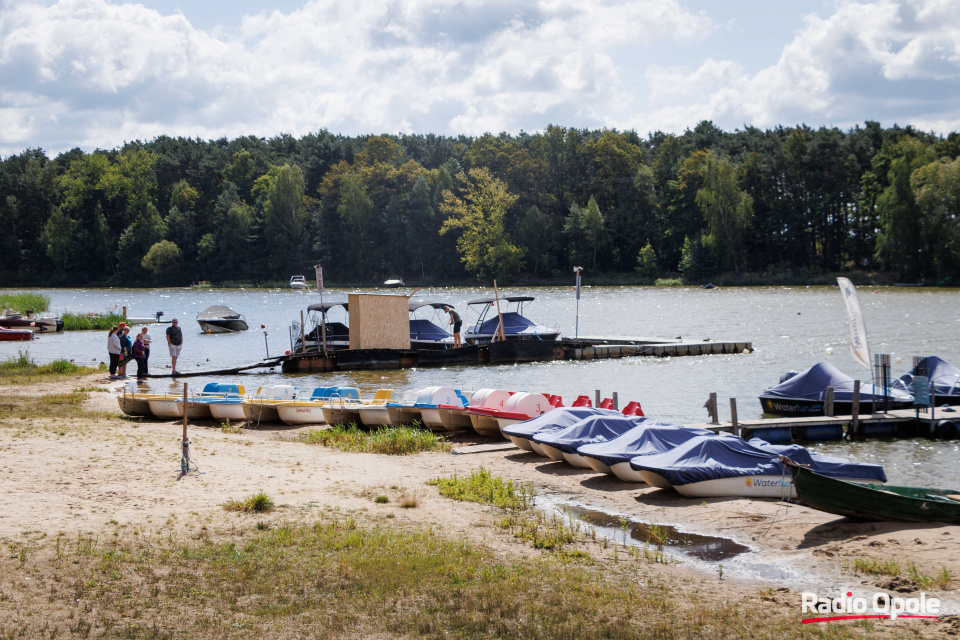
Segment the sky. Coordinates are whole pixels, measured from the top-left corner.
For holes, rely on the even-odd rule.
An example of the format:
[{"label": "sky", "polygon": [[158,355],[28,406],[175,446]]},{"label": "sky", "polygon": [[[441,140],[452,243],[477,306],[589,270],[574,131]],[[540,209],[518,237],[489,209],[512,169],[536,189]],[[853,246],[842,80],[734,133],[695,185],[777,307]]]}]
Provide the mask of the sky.
[{"label": "sky", "polygon": [[748,126],[835,126],[845,130],[871,120],[945,134],[960,129],[960,0],[289,0],[141,0],[0,0],[0,157],[39,147],[51,156],[78,147],[88,152],[164,135],[205,139],[306,134],[324,129],[349,136],[380,133],[491,134],[542,131],[550,124],[568,127],[680,133],[707,119],[728,132]]}]

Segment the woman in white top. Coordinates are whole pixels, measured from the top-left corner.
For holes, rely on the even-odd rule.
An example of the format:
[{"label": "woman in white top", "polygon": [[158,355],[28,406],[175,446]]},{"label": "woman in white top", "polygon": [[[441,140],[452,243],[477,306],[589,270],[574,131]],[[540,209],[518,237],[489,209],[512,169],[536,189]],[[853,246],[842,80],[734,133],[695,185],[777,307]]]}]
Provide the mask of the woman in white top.
[{"label": "woman in white top", "polygon": [[108,348],[110,378],[115,380],[122,350],[119,338],[117,326],[113,326],[108,335],[108,341],[107,350]]}]

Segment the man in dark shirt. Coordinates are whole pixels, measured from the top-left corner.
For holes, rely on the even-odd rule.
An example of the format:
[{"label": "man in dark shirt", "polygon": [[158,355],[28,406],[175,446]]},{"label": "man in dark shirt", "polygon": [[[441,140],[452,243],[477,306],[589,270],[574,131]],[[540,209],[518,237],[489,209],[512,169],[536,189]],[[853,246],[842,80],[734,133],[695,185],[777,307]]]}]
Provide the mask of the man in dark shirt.
[{"label": "man in dark shirt", "polygon": [[450,319],[449,325],[453,325],[454,347],[461,347],[461,340],[460,331],[462,324],[461,318],[455,310],[448,306],[444,306],[443,310],[449,313]]},{"label": "man in dark shirt", "polygon": [[172,319],[171,326],[166,329],[166,336],[168,347],[172,362],[173,375],[178,374],[177,367],[177,361],[181,351],[183,338],[182,331],[179,327],[177,319]]}]

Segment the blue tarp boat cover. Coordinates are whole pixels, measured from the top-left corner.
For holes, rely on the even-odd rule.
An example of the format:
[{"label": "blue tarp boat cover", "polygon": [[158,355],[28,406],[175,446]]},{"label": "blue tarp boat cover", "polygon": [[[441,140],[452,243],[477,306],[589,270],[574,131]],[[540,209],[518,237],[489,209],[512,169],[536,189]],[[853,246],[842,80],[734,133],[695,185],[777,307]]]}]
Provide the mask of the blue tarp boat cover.
[{"label": "blue tarp boat cover", "polygon": [[410,319],[410,340],[419,340],[442,341],[449,338],[452,338],[452,334],[427,319]]},{"label": "blue tarp boat cover", "polygon": [[[734,436],[712,436],[694,438],[665,453],[634,457],[629,463],[634,470],[654,472],[662,476],[673,485],[682,485],[716,479],[759,475],[790,477],[790,472],[778,458],[778,454],[766,448],[758,448]],[[809,465],[813,471],[835,478],[871,479],[886,483],[886,478],[881,465],[844,462],[834,462],[813,456],[804,448],[798,445],[776,447],[786,456],[802,465]]]},{"label": "blue tarp boat cover", "polygon": [[625,416],[621,414],[613,416],[607,415],[590,416],[564,429],[556,431],[541,431],[534,435],[532,439],[539,444],[546,444],[566,453],[575,454],[580,446],[592,443],[602,443],[617,438],[626,432],[635,428],[640,423],[648,421],[653,422],[647,418],[634,416]]},{"label": "blue tarp boat cover", "polygon": [[542,430],[549,430],[554,431],[567,428],[588,417],[602,415],[623,416],[618,412],[611,410],[588,407],[560,407],[552,410],[535,418],[518,423],[502,429],[504,435],[530,439],[535,434]]},{"label": "blue tarp boat cover", "polygon": [[960,370],[949,363],[936,356],[929,356],[921,360],[916,367],[893,382],[891,386],[905,391],[912,394],[914,390],[913,381],[918,369],[927,371],[927,376],[930,380],[931,393],[937,396],[945,396],[960,397]]},{"label": "blue tarp boat cover", "polygon": [[[554,329],[534,322],[516,312],[502,312],[504,334],[508,336],[513,335],[518,335],[533,336],[539,334],[548,334],[552,335],[556,333]],[[475,334],[484,335],[493,334],[497,329],[499,325],[499,318],[496,316],[482,323],[479,329],[470,332]]]},{"label": "blue tarp boat cover", "polygon": [[[852,402],[854,379],[840,371],[827,362],[820,362],[779,384],[766,390],[762,396],[799,400],[824,401],[826,387],[834,387],[834,398],[836,402]],[[883,396],[882,389],[866,382],[860,384],[860,398],[862,402],[872,402],[875,394],[878,398]],[[893,401],[912,402],[913,398],[909,393],[895,389],[890,389],[888,395]]]},{"label": "blue tarp boat cover", "polygon": [[606,442],[582,445],[577,449],[577,453],[597,460],[609,466],[628,461],[636,456],[653,454],[668,451],[694,437],[714,435],[710,430],[662,424],[652,421],[642,423],[618,437]]}]

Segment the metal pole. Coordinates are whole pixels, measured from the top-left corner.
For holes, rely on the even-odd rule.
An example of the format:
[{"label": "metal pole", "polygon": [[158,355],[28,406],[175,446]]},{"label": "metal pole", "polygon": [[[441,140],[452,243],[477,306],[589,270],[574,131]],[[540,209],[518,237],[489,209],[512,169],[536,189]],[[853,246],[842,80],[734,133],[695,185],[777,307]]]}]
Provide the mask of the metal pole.
[{"label": "metal pole", "polygon": [[582,267],[574,267],[574,272],[576,275],[576,292],[575,296],[576,300],[576,311],[575,334],[575,339],[578,339],[579,310],[579,303],[581,295],[581,275]]},{"label": "metal pole", "polygon": [[268,335],[264,324],[261,324],[261,328],[263,331],[264,338],[265,340],[266,358],[268,359],[270,358],[269,353],[269,348],[267,339],[267,335]]}]

